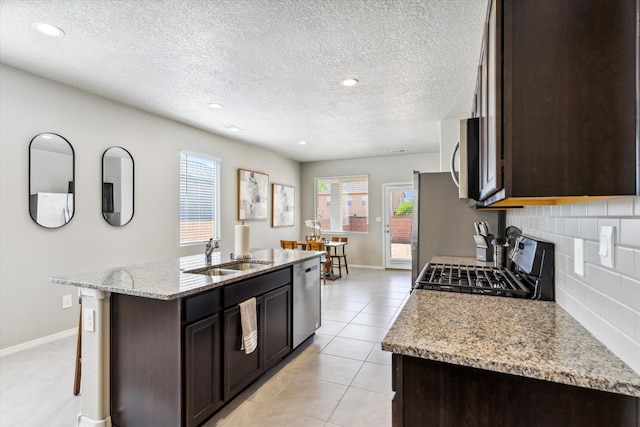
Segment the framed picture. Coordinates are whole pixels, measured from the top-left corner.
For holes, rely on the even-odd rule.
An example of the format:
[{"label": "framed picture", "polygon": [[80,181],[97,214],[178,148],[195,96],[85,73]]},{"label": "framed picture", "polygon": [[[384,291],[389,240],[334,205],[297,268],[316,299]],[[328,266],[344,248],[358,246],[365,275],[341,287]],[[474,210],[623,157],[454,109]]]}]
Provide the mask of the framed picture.
[{"label": "framed picture", "polygon": [[268,217],[268,203],[269,179],[267,174],[242,169],[238,169],[238,220],[266,220]]},{"label": "framed picture", "polygon": [[295,195],[295,187],[273,183],[272,186],[272,227],[277,227],[294,226]]}]

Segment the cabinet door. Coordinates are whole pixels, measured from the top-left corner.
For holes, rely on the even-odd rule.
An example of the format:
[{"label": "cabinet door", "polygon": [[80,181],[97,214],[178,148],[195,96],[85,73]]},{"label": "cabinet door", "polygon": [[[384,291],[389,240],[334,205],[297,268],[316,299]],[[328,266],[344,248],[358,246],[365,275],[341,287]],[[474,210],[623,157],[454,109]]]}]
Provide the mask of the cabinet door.
[{"label": "cabinet door", "polygon": [[501,117],[498,106],[499,100],[500,77],[499,46],[497,42],[498,29],[497,24],[498,17],[497,12],[497,1],[489,1],[488,22],[486,27],[483,45],[482,67],[481,127],[480,150],[481,199],[485,199],[502,187],[502,162]]},{"label": "cabinet door", "polygon": [[258,326],[258,346],[256,350],[250,354],[245,354],[244,350],[240,350],[242,342],[242,331],[239,306],[235,306],[224,311],[224,393],[223,397],[226,402],[254,380],[259,377],[262,372],[262,361],[260,356],[262,349],[263,334],[261,332],[261,328],[262,296],[256,299],[256,310]]},{"label": "cabinet door", "polygon": [[262,353],[264,360],[264,369],[266,370],[291,351],[291,289],[290,285],[286,285],[267,293],[263,295],[263,326],[262,330],[264,338]]},{"label": "cabinet door", "polygon": [[222,405],[221,334],[220,315],[217,314],[206,318],[185,328],[185,352],[186,426],[195,426],[200,424]]},{"label": "cabinet door", "polygon": [[476,82],[476,88],[474,94],[472,109],[472,117],[477,118],[481,117],[481,110],[480,112],[481,104],[481,96],[483,83],[482,82],[482,64],[479,64]]}]

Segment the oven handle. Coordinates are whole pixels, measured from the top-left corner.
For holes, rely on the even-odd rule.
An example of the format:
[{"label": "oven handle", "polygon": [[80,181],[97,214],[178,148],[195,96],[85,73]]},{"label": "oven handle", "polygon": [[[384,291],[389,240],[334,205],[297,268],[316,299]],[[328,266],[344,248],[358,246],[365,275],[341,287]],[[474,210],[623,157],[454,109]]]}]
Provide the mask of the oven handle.
[{"label": "oven handle", "polygon": [[421,270],[412,286],[411,292],[413,292],[413,291],[420,283],[430,265],[430,263],[426,263]]}]

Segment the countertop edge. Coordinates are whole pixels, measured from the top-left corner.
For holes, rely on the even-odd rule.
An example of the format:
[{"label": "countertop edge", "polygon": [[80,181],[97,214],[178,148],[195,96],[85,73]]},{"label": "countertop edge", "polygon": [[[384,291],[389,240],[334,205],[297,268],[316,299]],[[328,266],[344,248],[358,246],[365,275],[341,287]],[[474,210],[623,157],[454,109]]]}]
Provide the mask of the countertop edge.
[{"label": "countertop edge", "polygon": [[[304,251],[307,256],[303,256],[297,259],[280,262],[274,261],[274,264],[266,264],[262,267],[252,270],[244,271],[240,270],[238,274],[227,276],[217,281],[199,285],[195,287],[182,290],[175,292],[169,292],[161,293],[149,291],[126,288],[101,284],[86,280],[82,280],[72,277],[51,277],[48,279],[50,283],[72,286],[106,292],[167,301],[179,299],[204,292],[213,289],[222,287],[288,267],[298,263],[312,259],[321,257],[323,253],[315,251]],[[109,269],[103,270],[103,272],[114,271],[124,268],[122,267],[114,267]],[[146,264],[136,264],[125,267],[138,267],[147,265],[151,266],[153,263]],[[182,271],[178,274],[189,274]],[[259,257],[255,260],[261,260]]]},{"label": "countertop edge", "polygon": [[564,371],[550,370],[545,371],[538,369],[521,365],[479,360],[459,355],[433,352],[386,342],[383,340],[381,344],[382,350],[402,355],[472,368],[479,369],[557,383],[614,393],[640,398],[640,385],[632,384],[609,380],[601,377],[592,377]]}]

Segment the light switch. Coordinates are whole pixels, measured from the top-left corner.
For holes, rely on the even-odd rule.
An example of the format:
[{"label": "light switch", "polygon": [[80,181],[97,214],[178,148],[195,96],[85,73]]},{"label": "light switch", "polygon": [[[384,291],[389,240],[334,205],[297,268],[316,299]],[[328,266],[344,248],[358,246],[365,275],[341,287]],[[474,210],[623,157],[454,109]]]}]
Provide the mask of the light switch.
[{"label": "light switch", "polygon": [[581,276],[585,276],[585,265],[584,250],[585,246],[584,243],[584,239],[574,238],[574,272]]},{"label": "light switch", "polygon": [[94,317],[95,319],[95,310],[91,309],[83,309],[83,328],[85,331],[94,332],[95,330]]},{"label": "light switch", "polygon": [[614,226],[602,226],[600,229],[600,238],[599,251],[600,261],[602,265],[607,267],[614,268]]}]

